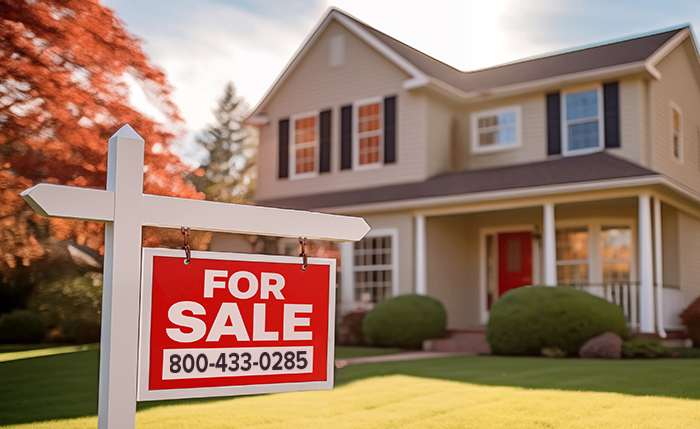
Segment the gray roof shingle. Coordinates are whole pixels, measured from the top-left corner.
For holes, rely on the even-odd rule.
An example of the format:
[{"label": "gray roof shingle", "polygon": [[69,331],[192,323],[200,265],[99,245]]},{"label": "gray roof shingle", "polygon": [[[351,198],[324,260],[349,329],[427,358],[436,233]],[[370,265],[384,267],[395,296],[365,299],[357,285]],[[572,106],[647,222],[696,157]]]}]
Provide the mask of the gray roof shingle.
[{"label": "gray roof shingle", "polygon": [[348,16],[383,43],[428,75],[440,80],[466,92],[480,91],[564,75],[644,61],[687,26],[653,34],[552,55],[526,60],[474,71],[461,71],[431,57],[352,17]]},{"label": "gray roof shingle", "polygon": [[659,174],[630,162],[603,152],[589,155],[571,157],[548,161],[480,170],[451,173],[437,176],[426,181],[338,192],[255,201],[259,205],[298,209],[320,209],[330,207],[338,207],[433,197],[469,194],[483,192],[528,188],[533,187],[641,177],[658,175]]}]

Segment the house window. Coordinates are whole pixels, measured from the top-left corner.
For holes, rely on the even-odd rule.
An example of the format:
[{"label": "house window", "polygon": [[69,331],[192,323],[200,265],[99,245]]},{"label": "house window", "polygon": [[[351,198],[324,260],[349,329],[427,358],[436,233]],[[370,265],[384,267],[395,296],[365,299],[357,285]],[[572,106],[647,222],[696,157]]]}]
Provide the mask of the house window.
[{"label": "house window", "polygon": [[632,229],[630,224],[619,225],[595,220],[584,226],[579,226],[563,228],[558,228],[556,232],[557,262],[557,285],[593,285],[597,286],[629,283],[631,280],[633,259],[632,248]]},{"label": "house window", "polygon": [[670,114],[672,155],[677,161],[682,162],[683,156],[683,135],[682,131],[683,127],[683,120],[681,111],[679,107],[673,103],[671,103]]},{"label": "house window", "polygon": [[557,229],[556,234],[557,274],[557,284],[562,285],[569,285],[588,284],[589,272],[589,233],[586,227],[577,228]]},{"label": "house window", "polygon": [[383,158],[382,149],[382,100],[378,98],[354,103],[357,128],[357,132],[355,133],[354,164],[355,169],[370,168],[380,166]]},{"label": "house window", "polygon": [[375,303],[391,297],[396,278],[396,233],[368,237],[354,244],[354,284],[355,300],[359,302],[368,302]]},{"label": "house window", "polygon": [[602,111],[603,113],[601,88],[578,92],[565,93],[562,105],[562,122],[563,154],[570,155],[590,153],[602,150],[604,146]]},{"label": "house window", "polygon": [[631,231],[629,227],[623,226],[602,226],[600,235],[602,274],[603,284],[626,283],[630,281],[631,265],[632,254],[631,249]]},{"label": "house window", "polygon": [[293,118],[291,146],[290,169],[292,173],[291,178],[311,177],[316,175],[318,170],[317,166],[318,152],[318,128],[317,113],[312,114],[300,115]]},{"label": "house window", "polygon": [[491,152],[513,148],[520,146],[520,108],[517,106],[513,106],[496,110],[485,111],[472,114],[471,118],[472,132],[472,151],[476,153],[482,153]]}]

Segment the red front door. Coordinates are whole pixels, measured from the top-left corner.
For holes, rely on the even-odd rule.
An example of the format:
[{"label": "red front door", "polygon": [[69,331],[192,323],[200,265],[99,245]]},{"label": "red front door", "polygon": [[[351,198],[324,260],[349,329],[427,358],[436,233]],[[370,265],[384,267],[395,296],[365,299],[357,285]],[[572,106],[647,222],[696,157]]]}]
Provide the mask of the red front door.
[{"label": "red front door", "polygon": [[532,284],[532,234],[529,232],[515,232],[513,233],[504,233],[498,234],[498,272],[499,296],[511,289]]}]

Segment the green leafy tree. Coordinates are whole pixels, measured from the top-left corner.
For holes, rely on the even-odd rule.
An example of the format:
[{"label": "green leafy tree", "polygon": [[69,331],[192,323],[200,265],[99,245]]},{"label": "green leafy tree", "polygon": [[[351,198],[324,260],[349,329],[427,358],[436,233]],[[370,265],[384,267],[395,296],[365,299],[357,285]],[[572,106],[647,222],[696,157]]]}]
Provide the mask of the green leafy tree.
[{"label": "green leafy tree", "polygon": [[248,107],[243,98],[237,95],[234,85],[229,82],[225,87],[223,96],[219,99],[217,107],[214,111],[215,123],[211,125],[197,138],[196,142],[209,152],[207,161],[188,177],[195,186],[197,190],[205,194],[206,199],[213,201],[248,204],[252,203],[256,180],[256,167],[255,160],[257,152],[255,141],[249,128],[243,126],[242,122],[248,111]]}]

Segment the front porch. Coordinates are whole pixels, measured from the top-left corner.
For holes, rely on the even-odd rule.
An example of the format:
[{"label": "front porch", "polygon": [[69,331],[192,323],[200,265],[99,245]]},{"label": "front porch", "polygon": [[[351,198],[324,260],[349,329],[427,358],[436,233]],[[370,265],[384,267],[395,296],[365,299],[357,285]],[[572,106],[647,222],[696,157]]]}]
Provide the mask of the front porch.
[{"label": "front porch", "polygon": [[562,195],[557,198],[513,204],[472,205],[440,210],[425,210],[414,215],[415,292],[439,298],[447,308],[449,329],[464,329],[487,324],[490,306],[509,289],[534,284],[577,288],[601,297],[621,307],[631,330],[643,333],[656,333],[664,339],[667,329],[682,329],[677,319],[684,302],[680,289],[679,235],[678,210],[651,193],[645,192],[631,195],[572,197]]}]

